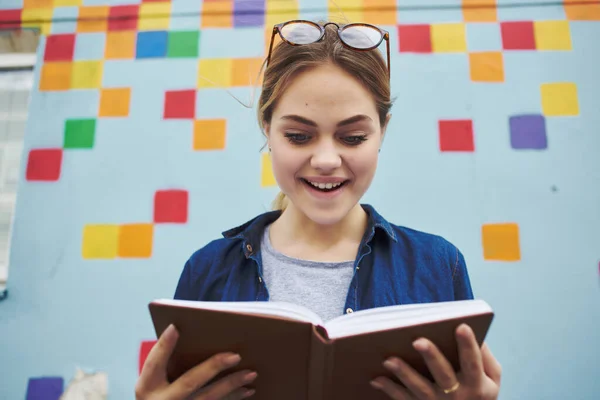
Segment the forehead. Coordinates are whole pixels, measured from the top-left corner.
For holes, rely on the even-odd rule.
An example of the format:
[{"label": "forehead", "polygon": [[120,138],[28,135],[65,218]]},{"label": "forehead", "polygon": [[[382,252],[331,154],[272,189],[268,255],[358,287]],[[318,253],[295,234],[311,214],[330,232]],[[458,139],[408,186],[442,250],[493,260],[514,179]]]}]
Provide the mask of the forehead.
[{"label": "forehead", "polygon": [[376,104],[372,95],[363,84],[343,69],[331,64],[324,65],[301,72],[294,77],[278,101],[273,114],[274,118],[290,113],[306,115],[310,118],[317,120],[343,119],[358,114],[366,114],[376,120],[377,114]]}]

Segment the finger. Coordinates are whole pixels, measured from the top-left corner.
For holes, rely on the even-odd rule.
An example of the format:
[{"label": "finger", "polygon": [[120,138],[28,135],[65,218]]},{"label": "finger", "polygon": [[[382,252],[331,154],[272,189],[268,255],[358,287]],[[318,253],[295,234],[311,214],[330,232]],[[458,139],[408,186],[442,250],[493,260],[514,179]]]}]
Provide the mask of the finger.
[{"label": "finger", "polygon": [[178,339],[178,333],[176,329],[173,325],[169,325],[165,331],[161,335],[149,353],[144,363],[139,379],[141,386],[152,385],[150,384],[161,382],[166,382],[166,368],[168,360],[174,349]]},{"label": "finger", "polygon": [[170,395],[175,398],[179,398],[191,395],[200,388],[204,386],[221,372],[238,364],[242,360],[239,355],[232,353],[221,353],[211,357],[202,363],[187,371],[174,382],[170,385],[168,390]]},{"label": "finger", "polygon": [[498,385],[500,385],[502,368],[500,364],[493,355],[486,343],[484,343],[481,350],[482,356],[483,366],[485,374],[489,377]]},{"label": "finger", "polygon": [[483,369],[483,364],[481,352],[473,332],[469,326],[465,324],[461,324],[456,331],[461,369],[466,384],[473,387],[479,387],[484,374]]},{"label": "finger", "polygon": [[453,367],[446,358],[432,342],[423,338],[414,342],[413,347],[423,356],[424,360],[436,382],[442,389],[450,388],[456,384],[458,380]]},{"label": "finger", "polygon": [[413,400],[414,398],[408,391],[390,380],[390,379],[383,377],[379,377],[371,381],[371,386],[378,390],[380,390],[387,394],[391,399],[396,400]]},{"label": "finger", "polygon": [[411,393],[415,397],[419,399],[431,399],[435,398],[435,390],[431,382],[416,371],[402,360],[396,357],[392,357],[384,362],[384,367],[394,374],[406,387]]},{"label": "finger", "polygon": [[214,399],[219,399],[236,400],[245,398],[254,394],[254,389],[250,389],[242,386],[250,384],[257,378],[257,373],[247,370],[234,373],[223,378],[203,388],[199,394],[194,398],[195,400]]}]

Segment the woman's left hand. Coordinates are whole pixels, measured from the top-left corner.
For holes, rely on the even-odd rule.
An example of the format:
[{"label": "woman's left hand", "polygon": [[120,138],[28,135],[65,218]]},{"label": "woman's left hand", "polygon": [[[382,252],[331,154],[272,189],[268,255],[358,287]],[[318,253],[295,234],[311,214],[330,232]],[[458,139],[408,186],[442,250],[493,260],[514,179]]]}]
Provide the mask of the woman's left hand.
[{"label": "woman's left hand", "polygon": [[386,393],[393,400],[494,400],[498,398],[501,376],[501,367],[485,343],[479,348],[472,330],[469,326],[463,324],[456,330],[460,361],[460,373],[456,374],[451,365],[432,342],[423,338],[419,339],[413,343],[414,348],[422,355],[435,381],[435,383],[424,377],[398,358],[393,357],[385,361],[384,366],[406,386],[403,387],[384,377],[379,377],[371,382],[372,386]]}]

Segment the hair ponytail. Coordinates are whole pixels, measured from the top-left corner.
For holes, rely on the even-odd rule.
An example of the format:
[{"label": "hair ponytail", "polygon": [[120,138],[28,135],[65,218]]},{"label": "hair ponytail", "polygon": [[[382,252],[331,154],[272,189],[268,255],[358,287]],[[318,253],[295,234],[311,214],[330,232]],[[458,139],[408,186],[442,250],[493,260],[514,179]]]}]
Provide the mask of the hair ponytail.
[{"label": "hair ponytail", "polygon": [[279,192],[274,200],[273,199],[272,205],[272,209],[275,210],[279,210],[284,211],[288,205],[288,201],[287,197],[283,192]]}]

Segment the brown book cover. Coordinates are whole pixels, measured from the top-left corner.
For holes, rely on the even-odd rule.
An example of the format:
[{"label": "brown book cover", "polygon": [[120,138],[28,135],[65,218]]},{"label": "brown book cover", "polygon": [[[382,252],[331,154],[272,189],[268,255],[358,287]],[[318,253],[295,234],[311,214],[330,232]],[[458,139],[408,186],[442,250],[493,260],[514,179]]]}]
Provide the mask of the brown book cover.
[{"label": "brown book cover", "polygon": [[261,316],[231,311],[222,311],[176,306],[152,302],[148,305],[158,338],[170,323],[177,327],[180,337],[167,366],[168,380],[173,381],[186,371],[217,353],[224,352],[237,352],[243,357],[240,364],[218,376],[215,380],[233,372],[248,369],[258,372],[258,378],[250,387],[257,389],[253,397],[259,400],[342,400],[387,399],[386,395],[370,387],[370,380],[378,376],[387,376],[395,380],[382,364],[388,356],[399,356],[424,375],[430,377],[428,370],[421,356],[412,346],[412,342],[420,337],[426,337],[435,343],[446,356],[455,369],[459,369],[458,351],[455,336],[455,329],[462,323],[467,323],[473,330],[480,346],[487,334],[494,315],[492,311],[470,316],[339,338],[330,339],[324,327],[306,322],[270,316]]}]

